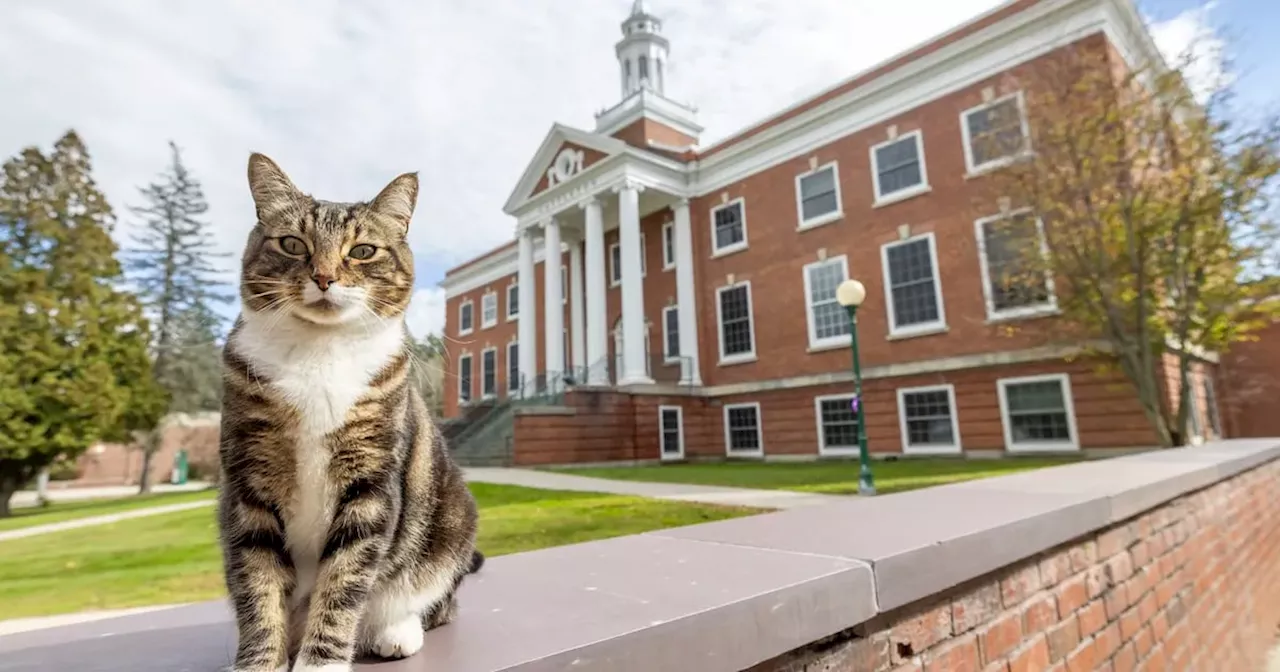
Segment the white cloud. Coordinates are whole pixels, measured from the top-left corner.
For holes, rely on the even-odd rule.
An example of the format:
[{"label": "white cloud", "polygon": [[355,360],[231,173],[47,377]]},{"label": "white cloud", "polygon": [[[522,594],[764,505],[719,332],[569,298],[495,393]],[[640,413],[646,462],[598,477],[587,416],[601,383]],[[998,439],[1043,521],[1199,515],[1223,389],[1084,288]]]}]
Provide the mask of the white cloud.
[{"label": "white cloud", "polygon": [[439,334],[443,333],[445,318],[445,295],[444,290],[438,287],[430,287],[416,290],[413,295],[410,306],[406,314],[406,322],[410,332],[415,338],[422,338],[429,334]]},{"label": "white cloud", "polygon": [[1164,22],[1150,22],[1150,31],[1153,39],[1169,64],[1176,67],[1183,67],[1188,84],[1198,99],[1205,100],[1210,95],[1230,83],[1229,74],[1225,71],[1226,43],[1210,20],[1217,3],[1210,1],[1198,7],[1186,10]]}]

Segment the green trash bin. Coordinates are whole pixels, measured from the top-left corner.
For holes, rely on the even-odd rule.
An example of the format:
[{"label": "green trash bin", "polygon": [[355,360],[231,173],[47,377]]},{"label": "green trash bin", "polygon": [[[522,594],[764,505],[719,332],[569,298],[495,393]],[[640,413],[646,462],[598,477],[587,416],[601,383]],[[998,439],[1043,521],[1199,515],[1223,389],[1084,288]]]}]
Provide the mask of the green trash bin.
[{"label": "green trash bin", "polygon": [[175,456],[171,479],[171,483],[177,485],[182,485],[187,483],[189,470],[188,459],[188,454],[185,449],[181,449]]}]

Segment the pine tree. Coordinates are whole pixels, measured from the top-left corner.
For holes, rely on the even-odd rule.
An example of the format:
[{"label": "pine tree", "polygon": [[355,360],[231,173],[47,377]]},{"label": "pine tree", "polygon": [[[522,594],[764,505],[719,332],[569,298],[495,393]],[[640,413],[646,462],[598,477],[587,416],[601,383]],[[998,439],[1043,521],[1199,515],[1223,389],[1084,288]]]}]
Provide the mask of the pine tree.
[{"label": "pine tree", "polygon": [[[218,280],[219,271],[212,262],[223,255],[216,252],[209,224],[201,218],[209,210],[199,182],[186,169],[178,146],[170,141],[171,163],[156,181],[140,189],[145,205],[129,208],[141,221],[141,232],[134,237],[135,248],[129,252],[128,268],[155,326],[155,377],[171,396],[170,412],[192,412],[217,409],[220,404],[220,362],[217,341],[221,327],[212,305],[230,300]],[[149,491],[151,461],[160,441],[142,441],[143,465],[140,492]]]},{"label": "pine tree", "polygon": [[114,215],[92,179],[89,156],[77,134],[68,131],[47,155],[32,146],[5,163],[0,181],[0,516],[8,516],[11,495],[58,458],[75,458],[97,440],[126,440],[132,430],[153,426],[167,402],[163,391],[154,381],[148,349],[149,327],[136,297],[120,289],[121,272],[110,230]]}]

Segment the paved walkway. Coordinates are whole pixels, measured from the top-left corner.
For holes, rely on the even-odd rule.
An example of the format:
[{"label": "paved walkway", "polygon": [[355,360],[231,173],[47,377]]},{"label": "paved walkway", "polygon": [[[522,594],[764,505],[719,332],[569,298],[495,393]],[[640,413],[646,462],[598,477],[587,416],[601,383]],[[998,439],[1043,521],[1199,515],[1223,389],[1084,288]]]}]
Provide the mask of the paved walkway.
[{"label": "paved walkway", "polygon": [[147,508],[57,522],[0,532],[0,542],[66,530],[112,523],[125,520],[212,506],[216,501],[211,499],[206,501],[190,502]]},{"label": "paved walkway", "polygon": [[[138,493],[137,485],[81,487],[63,489],[51,488],[47,491],[48,498],[54,502],[82,501],[88,499],[102,499],[130,497]],[[193,481],[183,485],[176,485],[163,483],[153,485],[152,494],[195,491],[202,490],[208,487],[208,483]],[[24,490],[14,494],[11,500],[11,507],[16,508],[35,506],[38,502],[36,490]]]},{"label": "paved walkway", "polygon": [[61,626],[89,622],[117,617],[163,610],[181,606],[187,603],[179,603],[122,609],[89,611],[51,616],[23,618],[0,621],[0,636]]},{"label": "paved walkway", "polygon": [[475,468],[465,468],[467,481],[520,486],[535,488],[631,495],[659,499],[736,506],[778,509],[785,509],[826,504],[842,500],[845,496],[806,493],[783,490],[760,490],[717,486],[613,480],[559,473],[507,468]]}]

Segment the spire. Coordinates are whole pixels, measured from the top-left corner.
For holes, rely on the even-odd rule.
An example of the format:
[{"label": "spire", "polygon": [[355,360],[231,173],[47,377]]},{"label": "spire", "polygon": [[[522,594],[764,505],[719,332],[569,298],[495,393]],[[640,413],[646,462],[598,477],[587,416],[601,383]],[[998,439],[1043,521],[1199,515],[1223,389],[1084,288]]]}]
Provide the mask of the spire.
[{"label": "spire", "polygon": [[663,95],[665,87],[665,76],[669,47],[668,41],[661,35],[662,21],[651,13],[646,0],[634,0],[629,15],[622,23],[623,38],[615,47],[621,70],[622,94],[625,98],[641,90],[648,90]]}]

